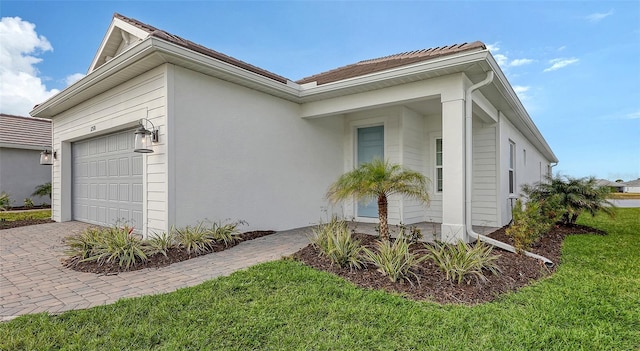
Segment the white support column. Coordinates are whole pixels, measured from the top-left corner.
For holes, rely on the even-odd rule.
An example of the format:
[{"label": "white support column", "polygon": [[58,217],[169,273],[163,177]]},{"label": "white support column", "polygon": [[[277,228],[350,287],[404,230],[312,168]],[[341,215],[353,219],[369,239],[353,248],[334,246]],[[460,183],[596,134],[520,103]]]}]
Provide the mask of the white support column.
[{"label": "white support column", "polygon": [[460,240],[466,241],[465,214],[465,119],[465,101],[462,97],[442,101],[442,129],[443,151],[443,179],[441,240],[446,243],[454,243]]}]

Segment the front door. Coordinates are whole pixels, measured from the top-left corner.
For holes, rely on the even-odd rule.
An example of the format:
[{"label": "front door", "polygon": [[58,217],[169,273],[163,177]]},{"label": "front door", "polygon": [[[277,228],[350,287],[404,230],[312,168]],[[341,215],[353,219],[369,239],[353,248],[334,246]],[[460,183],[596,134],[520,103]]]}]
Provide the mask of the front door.
[{"label": "front door", "polygon": [[[357,128],[357,158],[358,166],[364,163],[373,161],[375,159],[384,160],[384,126],[374,126],[376,127]],[[378,216],[377,199],[366,199],[359,202],[357,209],[357,216],[360,217],[377,218]]]}]

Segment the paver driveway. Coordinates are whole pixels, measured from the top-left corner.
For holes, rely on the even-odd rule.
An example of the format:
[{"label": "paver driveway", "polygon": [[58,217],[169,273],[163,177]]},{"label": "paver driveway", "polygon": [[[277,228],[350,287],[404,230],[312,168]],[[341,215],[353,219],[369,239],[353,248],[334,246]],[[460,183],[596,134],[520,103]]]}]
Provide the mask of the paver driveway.
[{"label": "paver driveway", "polygon": [[308,244],[308,240],[304,233],[304,229],[285,231],[242,243],[230,249],[181,262],[157,269],[148,269],[105,276],[91,273],[83,273],[63,268],[60,261],[64,256],[62,238],[70,234],[81,231],[89,225],[78,222],[65,222],[45,224],[0,230],[0,320],[5,321],[24,314],[43,312],[54,313],[112,303],[122,298],[170,292],[184,287],[193,286],[213,278],[230,274],[235,271],[263,262],[274,260],[293,253]]}]

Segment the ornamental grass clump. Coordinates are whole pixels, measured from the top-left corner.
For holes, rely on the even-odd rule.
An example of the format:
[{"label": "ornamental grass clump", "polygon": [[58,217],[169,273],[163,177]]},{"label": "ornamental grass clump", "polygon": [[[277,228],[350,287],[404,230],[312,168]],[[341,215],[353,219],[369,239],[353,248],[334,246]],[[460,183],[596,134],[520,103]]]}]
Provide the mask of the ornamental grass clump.
[{"label": "ornamental grass clump", "polygon": [[248,224],[244,221],[240,220],[235,222],[225,223],[221,222],[223,221],[212,222],[210,227],[206,229],[207,235],[212,239],[217,242],[221,242],[227,247],[233,244],[237,241],[242,240],[240,234],[242,233],[238,230],[238,226]]},{"label": "ornamental grass clump", "polygon": [[84,262],[95,261],[100,265],[108,263],[114,263],[121,267],[128,269],[137,263],[146,261],[151,250],[147,244],[143,240],[133,233],[134,228],[125,225],[124,227],[115,226],[107,228],[88,228],[78,235],[67,237],[64,241],[68,248],[65,252],[71,256],[71,262]]},{"label": "ornamental grass clump", "polygon": [[410,276],[414,276],[418,280],[418,276],[413,272],[419,263],[425,260],[428,256],[421,256],[411,252],[409,242],[405,237],[400,237],[393,241],[389,240],[381,240],[376,243],[376,250],[371,250],[367,248],[363,248],[364,256],[371,264],[376,266],[379,272],[388,277],[393,282],[404,279],[411,283]]},{"label": "ornamental grass clump", "polygon": [[177,244],[175,240],[175,236],[172,232],[166,233],[168,232],[164,232],[160,234],[155,234],[147,240],[147,243],[153,253],[152,254],[159,253],[167,257],[167,253],[170,249],[175,248]]},{"label": "ornamental grass clump", "polygon": [[351,269],[358,269],[362,267],[362,262],[361,255],[362,249],[361,242],[353,237],[345,221],[341,220],[334,216],[329,223],[324,224],[322,223],[312,229],[312,235],[309,239],[315,247],[319,250],[320,254],[328,258],[332,263],[342,267],[348,267]]},{"label": "ornamental grass clump", "polygon": [[452,245],[436,242],[431,246],[427,246],[429,252],[429,256],[445,275],[447,280],[453,281],[460,285],[464,281],[470,284],[472,277],[478,282],[487,280],[483,271],[487,271],[495,275],[501,273],[497,263],[498,255],[492,255],[492,248],[484,243],[478,241],[474,246],[468,245],[461,241],[456,244]]},{"label": "ornamental grass clump", "polygon": [[210,251],[215,244],[215,240],[211,236],[208,229],[204,227],[203,222],[199,222],[196,226],[188,226],[180,228],[174,226],[171,228],[171,232],[174,236],[178,246],[186,250],[188,254],[201,254]]}]

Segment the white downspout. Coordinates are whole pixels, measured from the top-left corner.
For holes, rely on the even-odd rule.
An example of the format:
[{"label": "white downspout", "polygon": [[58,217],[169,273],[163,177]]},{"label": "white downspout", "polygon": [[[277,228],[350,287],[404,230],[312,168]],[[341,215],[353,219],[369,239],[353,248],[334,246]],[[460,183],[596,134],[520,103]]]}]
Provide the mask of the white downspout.
[{"label": "white downspout", "polygon": [[[472,106],[472,93],[479,88],[489,84],[493,81],[494,75],[494,71],[488,71],[485,79],[480,82],[473,85],[466,90],[465,99],[465,225],[468,237],[475,238],[486,243],[511,252],[517,252],[513,246],[474,232],[472,228],[472,205],[471,201],[472,195]],[[542,261],[546,266],[551,267],[555,264],[552,261],[542,256],[526,251],[525,255]]]}]

